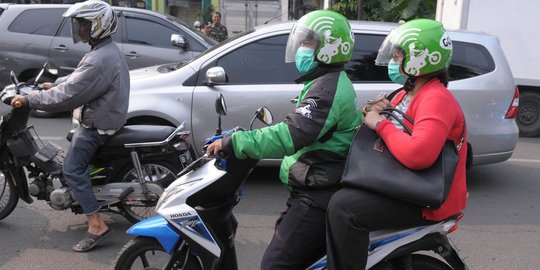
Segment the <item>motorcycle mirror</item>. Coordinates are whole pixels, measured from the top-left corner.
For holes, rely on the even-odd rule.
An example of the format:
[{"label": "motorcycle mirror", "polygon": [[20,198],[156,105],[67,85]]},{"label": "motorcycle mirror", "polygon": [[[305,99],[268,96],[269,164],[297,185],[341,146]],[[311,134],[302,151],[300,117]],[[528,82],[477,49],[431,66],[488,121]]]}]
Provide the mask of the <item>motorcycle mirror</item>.
[{"label": "motorcycle mirror", "polygon": [[18,85],[19,83],[18,79],[13,71],[11,71],[10,74],[10,79],[13,84]]},{"label": "motorcycle mirror", "polygon": [[273,122],[273,116],[271,112],[267,107],[264,106],[258,109],[256,114],[258,119],[267,125],[271,125]]},{"label": "motorcycle mirror", "polygon": [[218,126],[216,130],[216,134],[214,135],[220,135],[222,131],[221,124],[221,116],[227,114],[227,109],[224,97],[223,96],[220,92],[215,103],[215,108],[218,115]]},{"label": "motorcycle mirror", "polygon": [[259,119],[262,122],[267,125],[271,125],[273,122],[273,116],[271,112],[267,107],[263,106],[258,109],[257,110],[250,124],[250,130],[252,130],[252,127],[255,119]]},{"label": "motorcycle mirror", "polygon": [[39,80],[45,71],[51,74],[56,76],[58,73],[58,69],[53,65],[47,62],[46,62],[36,77],[34,81],[34,83],[36,86],[39,82]]},{"label": "motorcycle mirror", "polygon": [[220,93],[217,98],[215,103],[215,107],[216,111],[219,115],[226,115],[227,113],[227,107],[225,101],[224,96]]},{"label": "motorcycle mirror", "polygon": [[49,73],[56,76],[59,72],[58,68],[54,65],[48,62],[47,61],[44,65],[44,69]]}]

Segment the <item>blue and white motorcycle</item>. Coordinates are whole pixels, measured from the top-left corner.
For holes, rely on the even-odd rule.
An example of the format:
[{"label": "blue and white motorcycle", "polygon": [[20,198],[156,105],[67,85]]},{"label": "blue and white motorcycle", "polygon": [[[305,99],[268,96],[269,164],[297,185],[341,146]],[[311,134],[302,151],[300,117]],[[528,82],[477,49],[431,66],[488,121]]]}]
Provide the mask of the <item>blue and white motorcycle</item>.
[{"label": "blue and white motorcycle", "polygon": [[[159,215],[140,222],[128,229],[127,233],[137,236],[123,247],[115,262],[114,269],[119,270],[133,269],[234,270],[238,269],[234,240],[237,227],[237,222],[232,212],[240,197],[240,188],[259,160],[250,159],[240,160],[230,156],[225,159],[218,157],[212,159],[204,156],[195,161],[179,173],[180,177],[165,190],[157,204],[156,211]],[[468,269],[447,235],[457,229],[457,225],[462,214],[433,225],[397,230],[376,231],[370,234],[369,256],[366,269],[376,269],[449,270]],[[253,120],[257,118],[267,124],[272,124],[272,114],[263,106],[257,112]],[[311,270],[326,269],[326,256],[306,268]],[[226,106],[221,95],[216,102],[216,110],[220,115],[226,115]],[[216,134],[222,133],[219,125]],[[212,141],[222,136],[215,136]]]}]

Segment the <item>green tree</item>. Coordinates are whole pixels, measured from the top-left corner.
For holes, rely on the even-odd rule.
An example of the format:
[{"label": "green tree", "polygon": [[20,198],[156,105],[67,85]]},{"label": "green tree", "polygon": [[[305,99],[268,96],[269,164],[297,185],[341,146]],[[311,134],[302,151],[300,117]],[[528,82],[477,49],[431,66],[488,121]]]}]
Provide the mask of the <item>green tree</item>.
[{"label": "green tree", "polygon": [[212,15],[215,10],[214,6],[212,5],[210,5],[206,7],[202,14],[199,13],[199,15],[202,19],[202,23],[205,24],[212,22]]},{"label": "green tree", "polygon": [[[398,22],[400,20],[408,20],[416,18],[435,18],[436,4],[437,0],[335,0],[335,3],[332,5],[331,9],[340,13],[347,17],[349,19],[356,19],[372,21]],[[359,4],[362,8],[358,14],[358,8]]]}]

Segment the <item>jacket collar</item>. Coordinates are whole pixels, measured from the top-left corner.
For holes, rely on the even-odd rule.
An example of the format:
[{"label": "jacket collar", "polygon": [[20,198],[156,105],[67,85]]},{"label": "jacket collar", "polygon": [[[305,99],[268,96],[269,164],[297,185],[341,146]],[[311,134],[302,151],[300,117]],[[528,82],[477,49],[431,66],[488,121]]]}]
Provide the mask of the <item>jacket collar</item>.
[{"label": "jacket collar", "polygon": [[323,65],[318,67],[312,71],[306,74],[301,76],[295,80],[295,83],[301,83],[307,81],[311,81],[328,73],[335,72],[339,72],[343,70],[344,70],[344,64],[340,63],[341,64],[327,65]]}]

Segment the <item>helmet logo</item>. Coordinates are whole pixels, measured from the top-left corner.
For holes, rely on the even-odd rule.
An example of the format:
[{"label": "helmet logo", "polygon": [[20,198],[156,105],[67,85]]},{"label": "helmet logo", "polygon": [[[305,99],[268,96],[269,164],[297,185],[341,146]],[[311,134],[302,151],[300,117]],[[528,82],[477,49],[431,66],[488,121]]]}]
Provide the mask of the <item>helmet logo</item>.
[{"label": "helmet logo", "polygon": [[449,37],[447,32],[445,32],[441,38],[441,39],[439,43],[440,47],[446,50],[452,50],[452,42],[450,38]]},{"label": "helmet logo", "polygon": [[332,63],[331,62],[332,57],[340,53],[343,54],[348,54],[351,48],[351,44],[348,42],[343,42],[341,37],[337,38],[333,37],[330,29],[332,29],[334,23],[333,22],[335,19],[331,17],[324,16],[314,20],[308,27],[316,32],[323,32],[324,38],[322,44],[324,45],[319,51],[317,55],[317,59],[326,64]]},{"label": "helmet logo", "polygon": [[409,75],[416,76],[420,75],[420,69],[426,66],[426,57],[430,64],[435,65],[439,63],[441,59],[441,52],[435,51],[430,53],[428,49],[416,49],[416,43],[420,42],[417,38],[422,30],[418,28],[411,28],[404,31],[403,32],[399,41],[399,44],[403,44],[403,49],[408,48],[409,50],[408,54],[410,59],[406,64],[405,68],[405,72]]},{"label": "helmet logo", "polygon": [[430,64],[435,65],[439,63],[441,59],[441,53],[437,51],[430,53],[428,49],[420,50],[415,49],[415,43],[410,43],[408,47],[409,49],[410,60],[406,63],[405,72],[413,76],[418,76],[420,73],[420,69],[426,66],[426,59],[427,57]]}]

